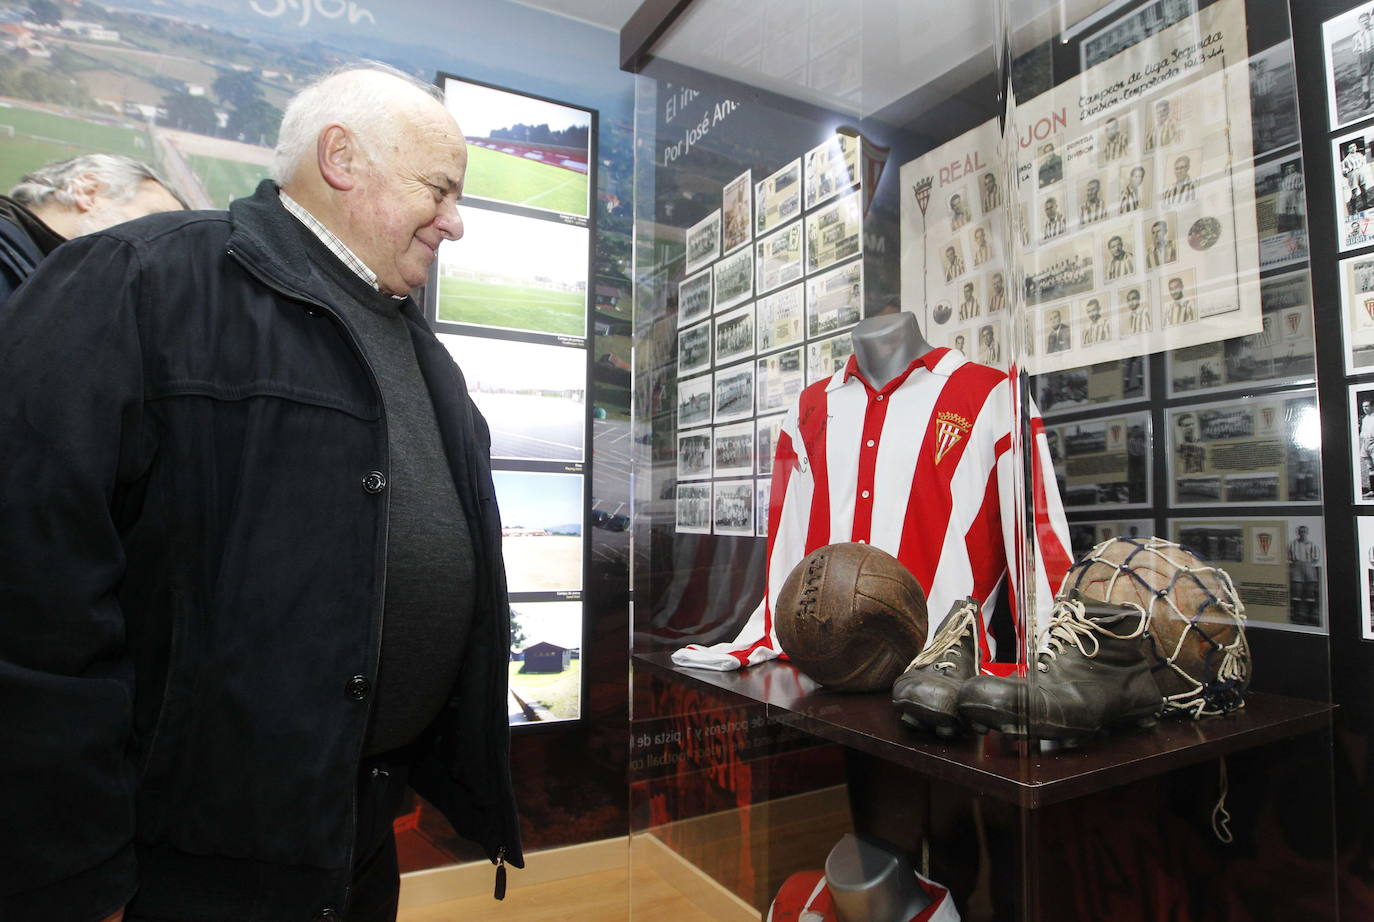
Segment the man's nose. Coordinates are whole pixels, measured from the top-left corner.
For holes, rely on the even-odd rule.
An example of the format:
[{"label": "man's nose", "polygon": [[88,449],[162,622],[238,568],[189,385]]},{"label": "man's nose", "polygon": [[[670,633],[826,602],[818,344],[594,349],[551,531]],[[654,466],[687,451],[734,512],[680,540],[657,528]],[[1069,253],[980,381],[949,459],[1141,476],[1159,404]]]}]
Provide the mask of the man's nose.
[{"label": "man's nose", "polygon": [[436,226],[448,240],[459,240],[464,234],[464,225],[456,202],[445,197],[436,220]]}]

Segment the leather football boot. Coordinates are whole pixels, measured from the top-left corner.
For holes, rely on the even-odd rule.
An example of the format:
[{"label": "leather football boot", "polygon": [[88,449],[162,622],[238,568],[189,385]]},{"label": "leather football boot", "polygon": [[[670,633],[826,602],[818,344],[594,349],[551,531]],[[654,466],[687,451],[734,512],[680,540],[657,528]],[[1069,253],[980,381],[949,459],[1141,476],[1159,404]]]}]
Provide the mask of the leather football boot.
[{"label": "leather football boot", "polygon": [[964,684],[958,710],[977,729],[994,727],[1009,733],[1059,741],[1071,747],[1111,725],[1154,726],[1164,701],[1152,675],[1146,653],[1150,641],[1146,632],[1147,618],[1137,607],[1114,605],[1083,597],[1076,592],[1058,601],[1035,658],[1031,679],[1000,679],[986,675]]},{"label": "leather football boot", "polygon": [[932,639],[913,660],[892,686],[893,704],[901,714],[902,721],[914,727],[931,729],[943,738],[955,737],[964,724],[957,707],[960,688],[978,671],[978,655],[976,633],[980,607],[976,600],[968,598],[956,602],[938,626]]}]

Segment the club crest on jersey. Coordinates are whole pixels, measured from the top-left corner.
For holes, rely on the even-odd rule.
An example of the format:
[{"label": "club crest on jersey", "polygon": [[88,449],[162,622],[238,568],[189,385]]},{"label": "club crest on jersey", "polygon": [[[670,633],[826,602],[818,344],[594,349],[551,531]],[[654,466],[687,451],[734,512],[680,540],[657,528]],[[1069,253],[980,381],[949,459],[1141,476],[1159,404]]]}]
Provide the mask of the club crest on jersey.
[{"label": "club crest on jersey", "polygon": [[958,444],[971,430],[971,425],[968,420],[959,414],[948,411],[942,411],[936,414],[936,427],[935,464],[938,465],[946,454]]}]

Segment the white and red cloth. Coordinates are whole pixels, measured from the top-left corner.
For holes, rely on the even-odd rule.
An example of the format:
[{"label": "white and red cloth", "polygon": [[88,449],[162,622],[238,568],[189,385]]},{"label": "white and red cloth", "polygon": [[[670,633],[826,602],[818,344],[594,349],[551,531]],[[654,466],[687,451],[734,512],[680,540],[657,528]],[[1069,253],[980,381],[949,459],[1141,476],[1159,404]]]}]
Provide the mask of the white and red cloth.
[{"label": "white and red cloth", "polygon": [[[770,906],[765,922],[839,922],[823,870],[811,870],[794,873],[785,880]],[[915,873],[918,883],[931,899],[929,905],[905,922],[960,922],[961,918],[947,889]]]},{"label": "white and red cloth", "polygon": [[[786,416],[778,437],[771,482],[766,595],[734,641],[706,646],[690,645],[672,654],[677,665],[727,671],[773,659],[782,654],[773,625],[772,608],[787,576],[809,552],[833,542],[867,542],[893,555],[911,571],[926,594],[931,632],[956,600],[971,596],[984,602],[979,641],[985,670],[996,650],[987,628],[999,587],[1019,551],[1014,516],[1016,471],[1011,452],[1012,384],[1005,372],[968,361],[960,351],[939,347],[913,362],[902,375],[877,390],[858,371],[855,357],[831,377],[806,388]],[[1071,563],[1068,530],[1039,413],[1030,420],[1033,439],[1031,490],[1035,537],[1035,597],[1039,624],[1048,623],[1053,598]],[[1012,567],[1011,598],[1019,637],[1023,628],[1016,572]]]}]

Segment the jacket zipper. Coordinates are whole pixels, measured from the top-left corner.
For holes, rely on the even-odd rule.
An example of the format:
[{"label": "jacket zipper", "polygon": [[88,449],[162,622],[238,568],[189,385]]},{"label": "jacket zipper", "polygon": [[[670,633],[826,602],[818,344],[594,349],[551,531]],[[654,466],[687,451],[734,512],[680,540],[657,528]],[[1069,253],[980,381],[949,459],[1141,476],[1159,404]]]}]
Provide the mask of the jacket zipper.
[{"label": "jacket zipper", "polygon": [[[375,371],[348,324],[332,309],[317,299],[288,288],[265,274],[230,246],[226,252],[254,278],[274,291],[292,300],[317,307],[343,330],[348,342],[368,374],[381,410],[384,465],[389,473],[389,437],[385,405]],[[378,599],[377,640],[372,650],[371,673],[375,677],[378,673],[385,608],[385,591],[387,577],[385,551],[389,541],[389,515],[390,491],[382,497],[383,504],[381,528],[381,555]],[[344,890],[344,906],[351,896],[352,872],[359,821],[357,776],[367,733],[365,720],[363,733],[359,735],[353,763],[355,767],[354,779],[350,787],[350,809],[351,829],[344,867],[349,877]],[[368,702],[369,719],[373,701]]]}]

